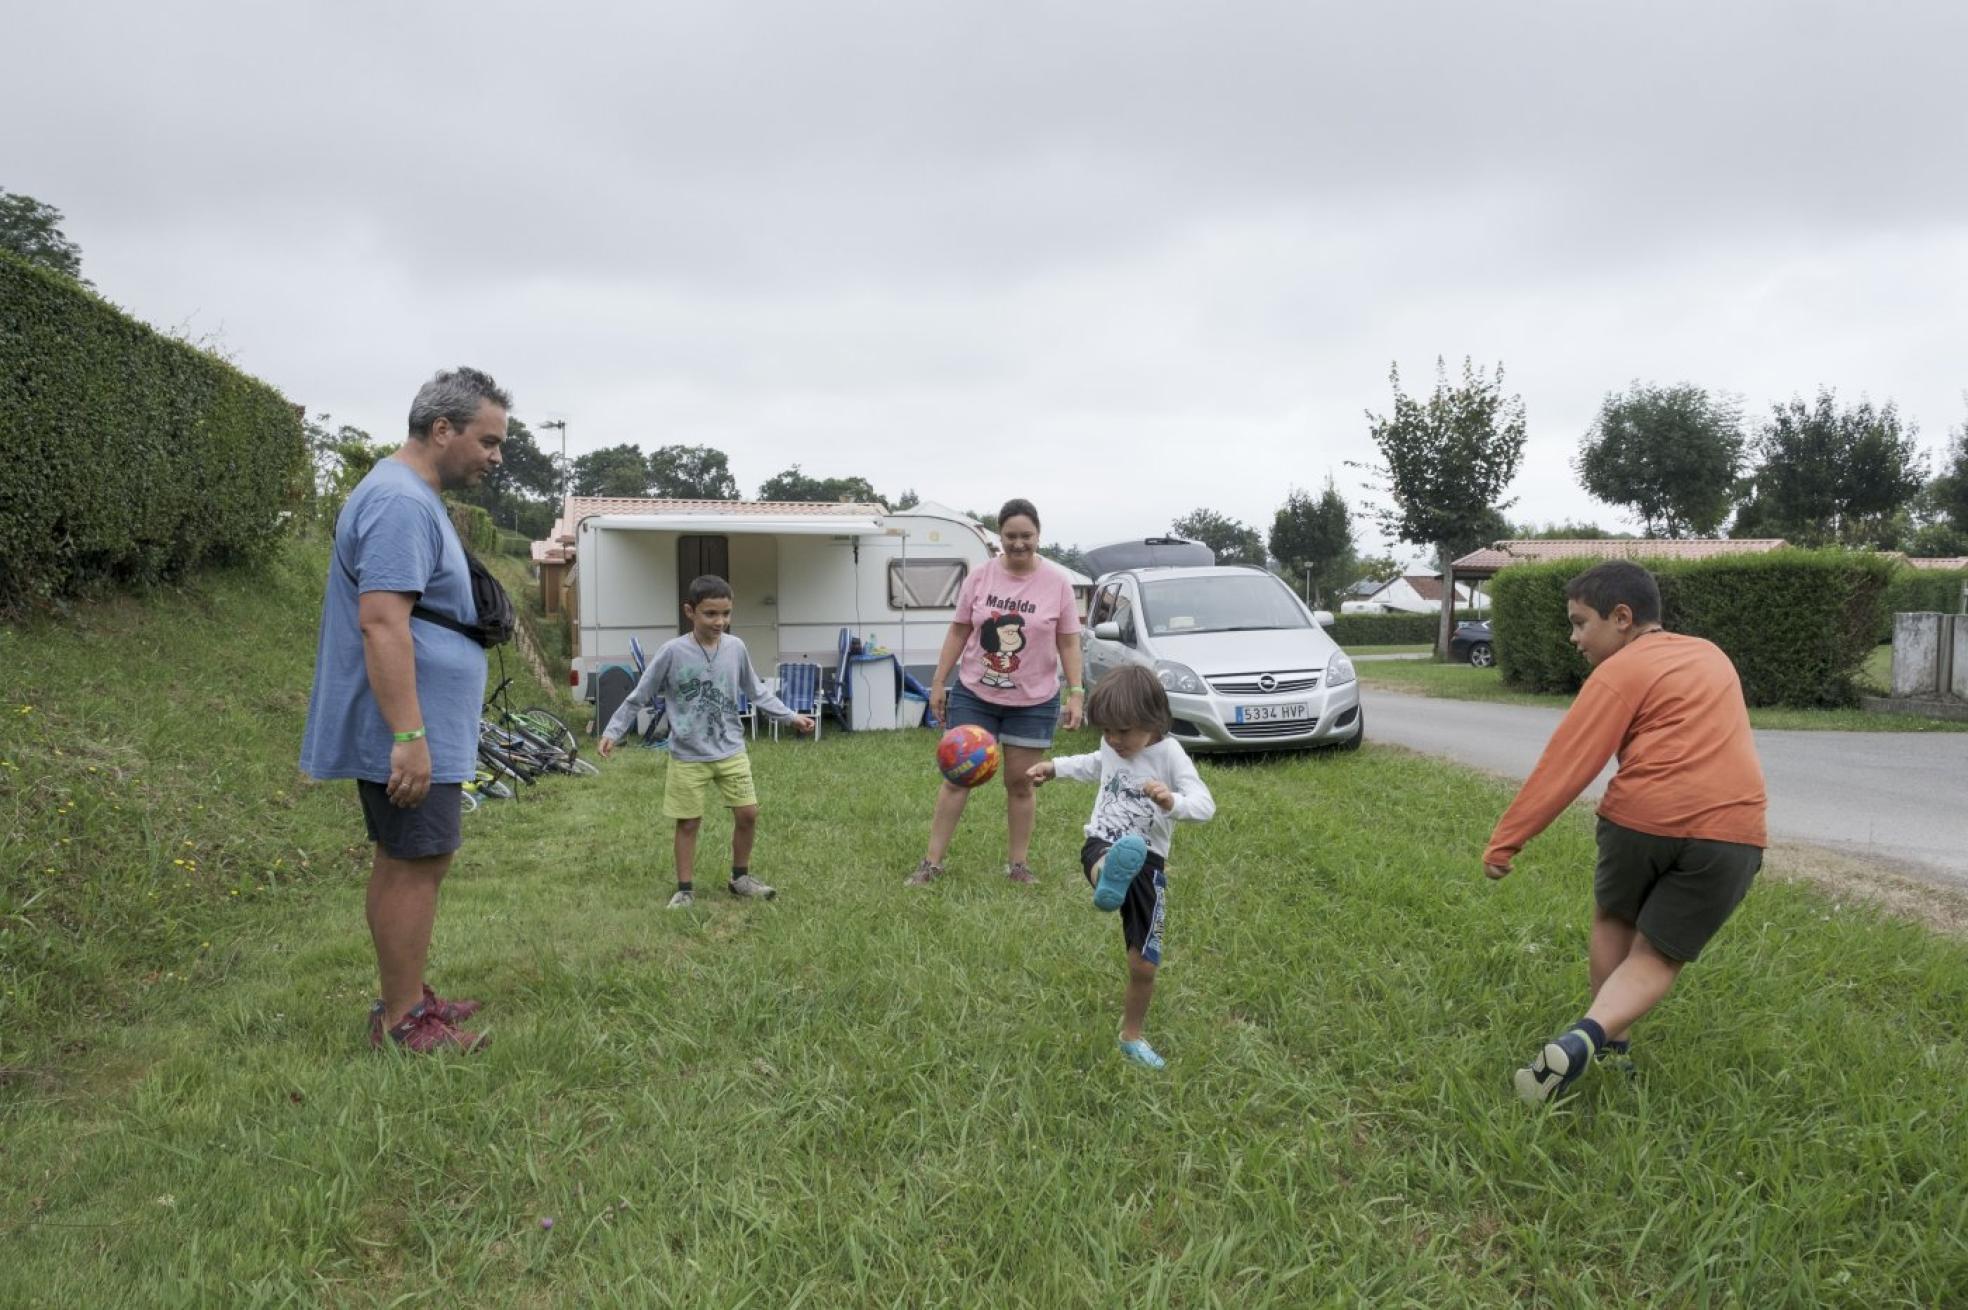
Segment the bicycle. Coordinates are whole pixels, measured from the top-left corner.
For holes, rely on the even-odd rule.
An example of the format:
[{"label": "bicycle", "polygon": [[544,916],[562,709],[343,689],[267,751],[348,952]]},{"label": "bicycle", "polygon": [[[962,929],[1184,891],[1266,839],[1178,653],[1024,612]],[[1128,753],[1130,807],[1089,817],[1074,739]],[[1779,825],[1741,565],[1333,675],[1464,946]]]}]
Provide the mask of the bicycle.
[{"label": "bicycle", "polygon": [[554,713],[541,707],[512,708],[506,692],[514,680],[504,676],[484,704],[485,724],[515,739],[494,743],[508,754],[520,754],[540,761],[544,769],[579,776],[594,776],[600,771],[593,763],[579,758],[579,741],[570,727]]}]

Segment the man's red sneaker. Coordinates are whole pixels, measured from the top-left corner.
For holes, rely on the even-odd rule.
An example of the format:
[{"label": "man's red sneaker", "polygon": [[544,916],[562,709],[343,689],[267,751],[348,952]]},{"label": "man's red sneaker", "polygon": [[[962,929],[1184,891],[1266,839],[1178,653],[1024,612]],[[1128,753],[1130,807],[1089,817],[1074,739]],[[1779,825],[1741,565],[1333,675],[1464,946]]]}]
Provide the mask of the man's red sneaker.
[{"label": "man's red sneaker", "polygon": [[[452,1049],[468,1052],[481,1048],[488,1040],[485,1035],[463,1031],[447,1023],[428,1003],[419,1003],[396,1025],[388,1030],[388,1038],[398,1046],[416,1053],[431,1053]],[[372,1007],[369,1023],[369,1034],[372,1047],[379,1049],[384,1045],[383,1004],[379,1001]]]},{"label": "man's red sneaker", "polygon": [[469,1019],[482,1008],[482,1002],[467,999],[447,1000],[438,996],[426,982],[423,987],[423,1003],[448,1024],[456,1025]]}]

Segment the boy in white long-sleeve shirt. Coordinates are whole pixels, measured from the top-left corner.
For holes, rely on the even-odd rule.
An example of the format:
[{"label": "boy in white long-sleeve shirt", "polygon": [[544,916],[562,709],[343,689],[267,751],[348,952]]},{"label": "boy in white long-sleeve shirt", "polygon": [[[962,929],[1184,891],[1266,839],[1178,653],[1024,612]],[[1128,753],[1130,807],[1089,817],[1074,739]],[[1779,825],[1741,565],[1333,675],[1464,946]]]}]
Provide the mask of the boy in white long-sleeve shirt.
[{"label": "boy in white long-sleeve shirt", "polygon": [[1094,687],[1086,706],[1088,720],[1103,731],[1103,744],[1099,752],[1038,762],[1027,771],[1035,785],[1057,777],[1099,783],[1081,857],[1096,909],[1120,912],[1129,970],[1119,1046],[1125,1058],[1157,1070],[1167,1063],[1146,1041],[1143,1030],[1161,958],[1167,888],[1165,866],[1175,820],[1206,821],[1215,813],[1215,802],[1181,745],[1166,736],[1172,718],[1166,693],[1155,674],[1142,665],[1128,665],[1107,675]]}]

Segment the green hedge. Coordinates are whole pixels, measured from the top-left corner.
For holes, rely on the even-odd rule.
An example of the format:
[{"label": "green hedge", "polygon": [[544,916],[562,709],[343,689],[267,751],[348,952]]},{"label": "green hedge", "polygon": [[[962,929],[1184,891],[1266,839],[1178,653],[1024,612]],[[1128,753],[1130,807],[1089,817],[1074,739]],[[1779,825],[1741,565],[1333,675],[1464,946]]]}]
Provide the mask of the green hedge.
[{"label": "green hedge", "polygon": [[70,280],[0,251],[0,607],[73,595],[104,584],[145,583],[174,576],[201,565],[262,554],[274,544],[307,490],[302,415],[277,391],[188,344],[163,336]]},{"label": "green hedge", "polygon": [[1968,570],[1923,570],[1902,566],[1894,574],[1887,587],[1885,599],[1885,615],[1878,641],[1891,642],[1892,614],[1907,612],[1957,613],[1962,609],[1962,587],[1968,580]]},{"label": "green hedge", "polygon": [[[1339,614],[1327,632],[1343,649],[1359,646],[1434,644],[1438,635],[1439,614]],[[1465,610],[1455,615],[1458,621],[1483,617],[1479,611]]]},{"label": "green hedge", "polygon": [[[1879,555],[1858,552],[1786,550],[1765,555],[1729,557],[1696,562],[1648,562],[1661,586],[1664,624],[1669,630],[1703,637],[1718,644],[1734,661],[1750,706],[1843,707],[1857,702],[1856,677],[1873,647],[1894,565]],[[1580,560],[1540,565],[1514,565],[1499,572],[1492,588],[1498,661],[1504,684],[1523,690],[1568,693],[1579,688],[1587,667],[1570,645],[1564,595],[1565,583],[1596,561]]]},{"label": "green hedge", "polygon": [[453,524],[463,543],[474,554],[482,558],[497,553],[500,543],[500,533],[488,510],[478,506],[454,501],[446,501]]}]

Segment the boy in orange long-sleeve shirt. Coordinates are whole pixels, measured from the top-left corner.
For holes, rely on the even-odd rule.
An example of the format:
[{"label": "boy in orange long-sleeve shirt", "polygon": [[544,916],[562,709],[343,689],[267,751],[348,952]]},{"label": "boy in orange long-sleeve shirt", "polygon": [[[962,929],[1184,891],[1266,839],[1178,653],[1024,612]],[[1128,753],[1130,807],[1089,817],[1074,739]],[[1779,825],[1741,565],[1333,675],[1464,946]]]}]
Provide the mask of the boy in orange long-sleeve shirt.
[{"label": "boy in orange long-sleeve shirt", "polygon": [[1620,765],[1598,808],[1598,847],[1589,966],[1592,1000],[1585,1018],[1547,1044],[1513,1079],[1520,1097],[1535,1105],[1561,1093],[1601,1054],[1627,1055],[1629,1027],[1667,996],[1677,977],[1739,905],[1760,868],[1766,837],[1764,784],[1738,675],[1725,653],[1703,639],[1664,632],[1658,586],[1649,572],[1633,563],[1609,562],[1586,570],[1566,585],[1571,640],[1594,669],[1518,795],[1496,825],[1483,858],[1487,876],[1502,879],[1522,846],[1559,816],[1617,752]]}]

